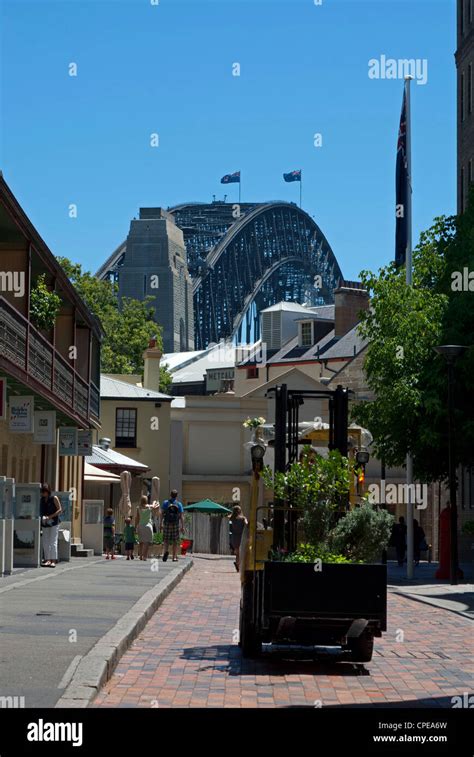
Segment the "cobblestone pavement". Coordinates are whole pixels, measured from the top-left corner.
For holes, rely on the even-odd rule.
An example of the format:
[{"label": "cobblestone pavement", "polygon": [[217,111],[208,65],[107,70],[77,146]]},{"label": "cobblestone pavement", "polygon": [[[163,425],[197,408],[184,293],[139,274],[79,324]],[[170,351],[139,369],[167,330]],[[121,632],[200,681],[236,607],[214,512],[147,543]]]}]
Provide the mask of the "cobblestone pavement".
[{"label": "cobblestone pavement", "polygon": [[321,707],[344,705],[408,707],[452,707],[451,697],[473,693],[473,626],[469,619],[453,612],[418,602],[393,593],[389,594],[389,629],[382,639],[376,639],[372,663],[359,665],[343,662],[330,665],[321,661],[289,660],[268,655],[258,660],[243,660],[237,642],[240,583],[230,559],[196,557],[194,566],[163,604],[119,663],[112,678],[93,703],[93,707]]}]

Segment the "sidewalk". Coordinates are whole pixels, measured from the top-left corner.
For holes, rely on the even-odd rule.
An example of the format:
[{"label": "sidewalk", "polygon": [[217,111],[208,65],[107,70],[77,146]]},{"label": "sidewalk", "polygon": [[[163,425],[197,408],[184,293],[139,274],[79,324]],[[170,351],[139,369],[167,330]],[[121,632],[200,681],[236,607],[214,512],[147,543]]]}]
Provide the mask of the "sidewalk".
[{"label": "sidewalk", "polygon": [[190,566],[190,558],[180,558],[178,563],[157,561],[128,561],[120,555],[115,561],[108,561],[101,557],[73,558],[70,563],[61,563],[54,569],[41,568],[17,571],[12,576],[0,578],[0,697],[24,697],[24,707],[53,707],[62,695],[85,655],[146,595],[139,608],[142,614],[164,588],[169,590],[169,581],[178,577]]},{"label": "sidewalk", "polygon": [[414,580],[408,580],[406,576],[406,563],[401,569],[396,562],[389,562],[387,566],[388,572],[388,591],[399,594],[408,598],[457,613],[474,620],[474,600],[473,565],[461,565],[465,577],[456,585],[451,585],[449,581],[435,579],[435,574],[439,563],[420,562],[419,566],[414,568]]}]

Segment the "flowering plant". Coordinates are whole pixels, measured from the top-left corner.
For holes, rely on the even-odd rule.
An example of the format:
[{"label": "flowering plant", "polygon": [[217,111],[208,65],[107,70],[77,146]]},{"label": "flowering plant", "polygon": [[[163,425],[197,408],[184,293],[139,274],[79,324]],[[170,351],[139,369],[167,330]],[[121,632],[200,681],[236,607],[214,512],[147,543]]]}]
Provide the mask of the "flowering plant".
[{"label": "flowering plant", "polygon": [[263,417],[256,417],[252,418],[248,417],[244,422],[242,426],[249,429],[253,429],[257,428],[265,423],[265,418]]}]

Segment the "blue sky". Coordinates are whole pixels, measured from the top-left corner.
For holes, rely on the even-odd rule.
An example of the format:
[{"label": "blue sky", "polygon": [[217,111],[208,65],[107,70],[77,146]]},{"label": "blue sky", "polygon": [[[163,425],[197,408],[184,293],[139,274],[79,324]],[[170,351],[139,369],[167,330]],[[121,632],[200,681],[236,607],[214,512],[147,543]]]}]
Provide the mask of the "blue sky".
[{"label": "blue sky", "polygon": [[[394,257],[395,154],[403,81],[368,78],[368,60],[381,57],[427,59],[428,84],[412,84],[414,217],[414,242],[436,215],[455,213],[456,129],[455,72],[455,0],[323,0],[319,7],[311,0],[164,0],[153,6],[150,0],[56,0],[1,0],[1,167],[11,188],[51,249],[94,270],[125,237],[139,206],[166,206],[185,201],[211,201],[213,194],[237,199],[238,185],[221,186],[221,175],[242,170],[242,201],[298,200],[298,184],[284,184],[282,172],[303,169],[303,208],[313,216],[328,239],[346,278],[355,279],[362,268],[376,269]],[[159,133],[159,148],[150,147],[150,134]],[[313,147],[313,134],[322,133],[322,148]],[[67,208],[77,203],[78,217],[71,220]],[[77,77],[68,76],[69,63],[77,63]],[[232,64],[240,63],[240,77],[232,76]]]}]

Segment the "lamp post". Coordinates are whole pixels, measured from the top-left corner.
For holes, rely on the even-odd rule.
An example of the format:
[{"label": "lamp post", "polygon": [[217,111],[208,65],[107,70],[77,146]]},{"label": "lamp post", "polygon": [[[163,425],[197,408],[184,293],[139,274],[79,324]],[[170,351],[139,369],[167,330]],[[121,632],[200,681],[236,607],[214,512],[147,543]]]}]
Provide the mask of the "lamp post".
[{"label": "lamp post", "polygon": [[363,491],[365,482],[365,467],[371,457],[366,447],[362,446],[357,451],[355,456],[357,464],[362,467],[362,472],[358,474],[357,481],[357,492],[358,496],[363,495]]},{"label": "lamp post", "polygon": [[444,357],[447,363],[448,373],[448,459],[449,481],[450,503],[450,577],[452,586],[458,584],[458,574],[459,570],[458,563],[457,514],[456,487],[456,466],[453,448],[454,432],[454,394],[453,390],[454,376],[454,364],[456,360],[467,348],[460,345],[442,345],[434,348],[436,352]]}]

